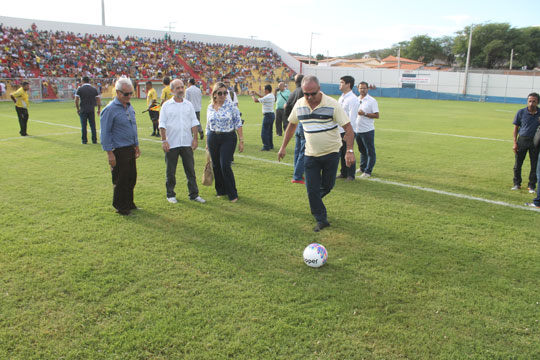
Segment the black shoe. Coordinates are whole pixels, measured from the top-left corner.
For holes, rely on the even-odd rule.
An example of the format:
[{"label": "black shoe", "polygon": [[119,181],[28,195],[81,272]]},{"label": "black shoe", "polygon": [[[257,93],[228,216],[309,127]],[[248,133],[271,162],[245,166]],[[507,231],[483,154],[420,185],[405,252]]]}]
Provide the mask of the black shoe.
[{"label": "black shoe", "polygon": [[128,216],[132,215],[130,210],[116,210],[116,214],[117,213],[124,216]]},{"label": "black shoe", "polygon": [[314,232],[318,232],[325,228],[330,226],[330,224],[328,223],[322,223],[318,222],[313,229]]},{"label": "black shoe", "polygon": [[347,177],[342,174],[340,174],[335,177],[338,179],[342,179]]}]

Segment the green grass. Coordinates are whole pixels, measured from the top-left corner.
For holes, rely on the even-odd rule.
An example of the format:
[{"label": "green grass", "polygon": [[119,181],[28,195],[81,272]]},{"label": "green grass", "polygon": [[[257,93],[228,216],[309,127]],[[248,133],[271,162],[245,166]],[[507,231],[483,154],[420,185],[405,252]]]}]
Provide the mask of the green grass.
[{"label": "green grass", "polygon": [[[318,234],[312,232],[313,222],[303,186],[290,183],[293,167],[276,163],[278,152],[260,153],[261,106],[244,97],[240,101],[245,121],[246,153],[236,155],[234,167],[240,200],[236,205],[215,197],[213,187],[199,187],[208,204],[189,202],[183,172],[179,168],[177,189],[179,204],[173,206],[165,201],[165,167],[161,145],[149,136],[152,127],[146,113],[138,116],[141,150],[135,199],[141,209],[134,217],[120,217],[112,210],[112,185],[105,154],[98,145],[81,145],[78,120],[72,103],[33,103],[30,109],[29,138],[18,137],[18,125],[12,104],[0,103],[0,202],[0,359],[538,359],[540,355],[540,276],[539,213],[373,181],[339,182],[325,200],[332,226]],[[524,192],[511,192],[513,159],[511,137],[513,116],[519,105],[412,100],[380,98],[381,119],[376,122],[377,163],[373,178],[520,205],[534,197]],[[330,252],[328,264],[317,270],[302,264],[302,249],[311,242],[322,242]],[[201,150],[195,153],[197,177],[200,184],[205,154]],[[497,141],[426,134],[430,132],[507,140]],[[290,143],[284,163],[291,164],[294,146]],[[144,101],[134,101],[138,115],[144,108]],[[277,149],[283,138],[274,138]],[[527,178],[527,163],[522,174]]]}]

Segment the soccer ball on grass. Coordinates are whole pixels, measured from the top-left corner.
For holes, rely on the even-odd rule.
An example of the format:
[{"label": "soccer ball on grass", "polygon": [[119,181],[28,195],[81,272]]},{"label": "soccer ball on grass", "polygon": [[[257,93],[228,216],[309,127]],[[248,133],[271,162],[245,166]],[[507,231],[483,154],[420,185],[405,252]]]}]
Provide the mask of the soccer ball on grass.
[{"label": "soccer ball on grass", "polygon": [[325,264],[328,258],[328,254],[326,249],[324,246],[317,243],[312,243],[305,248],[303,255],[304,263],[309,266],[316,268],[320,267]]}]

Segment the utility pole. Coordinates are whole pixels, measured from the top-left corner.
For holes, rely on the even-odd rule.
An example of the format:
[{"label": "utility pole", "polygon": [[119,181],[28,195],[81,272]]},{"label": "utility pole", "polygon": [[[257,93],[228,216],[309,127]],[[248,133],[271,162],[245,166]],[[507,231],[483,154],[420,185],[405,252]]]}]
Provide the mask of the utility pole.
[{"label": "utility pole", "polygon": [[468,70],[469,69],[470,55],[472,39],[472,36],[474,24],[471,24],[470,29],[469,38],[467,55],[466,62],[465,74],[464,85],[463,94],[466,95],[467,91]]},{"label": "utility pole", "polygon": [[511,49],[510,63],[509,70],[512,70],[513,60],[514,53],[514,49]]}]

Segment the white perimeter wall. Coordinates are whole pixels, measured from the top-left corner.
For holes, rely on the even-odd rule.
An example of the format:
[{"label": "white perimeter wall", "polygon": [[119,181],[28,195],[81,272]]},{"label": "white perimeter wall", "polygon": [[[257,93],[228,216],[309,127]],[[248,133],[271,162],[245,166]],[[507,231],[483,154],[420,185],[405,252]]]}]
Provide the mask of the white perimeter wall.
[{"label": "white perimeter wall", "polygon": [[[423,70],[413,71],[406,71],[394,69],[369,69],[335,68],[311,66],[303,64],[303,70],[304,74],[317,76],[321,83],[334,84],[339,84],[340,77],[347,75],[354,76],[356,84],[362,80],[381,88],[395,88],[400,87],[403,74],[414,74],[418,80],[416,89],[443,93],[464,94],[465,84],[465,72],[427,71]],[[490,97],[505,97],[524,98],[531,92],[540,92],[540,76],[507,75],[482,73],[469,73],[466,94]]]}]

